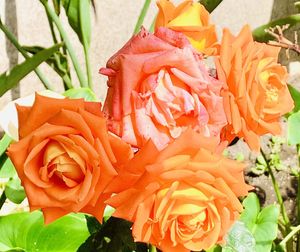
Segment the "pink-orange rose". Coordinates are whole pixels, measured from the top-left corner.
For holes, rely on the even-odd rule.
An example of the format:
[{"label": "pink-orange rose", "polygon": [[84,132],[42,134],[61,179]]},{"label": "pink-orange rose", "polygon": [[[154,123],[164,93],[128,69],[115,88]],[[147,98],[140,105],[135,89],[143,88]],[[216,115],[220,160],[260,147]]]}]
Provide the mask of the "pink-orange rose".
[{"label": "pink-orange rose", "polygon": [[133,222],[132,233],[135,240],[153,244],[163,251],[172,252],[200,251],[211,247],[224,241],[224,237],[233,223],[238,217],[243,208],[238,199],[239,196],[245,196],[252,187],[245,184],[243,173],[245,165],[233,160],[229,160],[220,154],[221,150],[217,147],[219,140],[213,137],[206,138],[192,130],[188,129],[177,139],[162,151],[158,151],[150,140],[124,168],[119,171],[119,175],[106,189],[117,194],[105,202],[116,209],[113,215]]},{"label": "pink-orange rose", "polygon": [[207,136],[218,136],[222,127],[227,123],[223,108],[223,102],[220,96],[221,83],[211,76],[201,60],[201,56],[195,51],[185,36],[181,33],[175,32],[166,28],[159,28],[154,35],[143,29],[139,34],[131,38],[123,48],[110,58],[106,68],[99,69],[101,73],[108,76],[108,92],[103,111],[108,115],[110,122],[109,129],[127,142],[135,146],[140,147],[144,145],[150,138],[158,148],[162,148],[173,139],[178,137],[189,125]]},{"label": "pink-orange rose", "polygon": [[105,205],[103,201],[111,196],[102,192],[116,174],[115,168],[128,160],[133,155],[130,146],[117,137],[107,132],[106,121],[100,111],[100,103],[86,102],[82,99],[57,99],[36,95],[34,105],[30,107],[17,106],[19,122],[19,130],[20,140],[9,147],[8,154],[14,165],[25,189],[31,210],[42,209],[45,219],[45,223],[49,223],[70,212],[83,212],[93,214],[101,222]]}]

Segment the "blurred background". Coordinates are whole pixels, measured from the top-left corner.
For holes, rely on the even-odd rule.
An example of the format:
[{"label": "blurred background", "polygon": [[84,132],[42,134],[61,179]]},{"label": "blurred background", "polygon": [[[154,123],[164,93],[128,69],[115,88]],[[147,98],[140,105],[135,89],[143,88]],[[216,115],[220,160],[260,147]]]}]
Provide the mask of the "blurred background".
[{"label": "blurred background", "polygon": [[[144,3],[144,0],[128,0],[124,1],[116,0],[96,0],[92,20],[92,35],[90,53],[92,68],[92,74],[95,93],[102,102],[106,94],[106,78],[98,74],[99,68],[105,66],[106,62],[132,35],[139,14]],[[236,35],[243,25],[248,23],[253,29],[272,20],[291,14],[297,13],[293,0],[223,0],[223,2],[215,9],[211,15],[211,22],[215,23],[219,34],[221,33],[223,27],[227,27]],[[53,43],[46,15],[42,4],[36,0],[0,0],[0,14],[3,21],[10,29],[17,38],[21,45],[39,45],[45,47],[50,47]],[[31,73],[21,81],[20,86],[0,97],[0,109],[12,99],[30,94],[36,91],[45,89],[35,74]],[[9,69],[24,59],[10,43],[0,31],[0,73]],[[62,13],[63,22],[68,33],[75,47],[76,53],[82,64],[82,69],[85,69],[84,64],[84,55],[77,36],[67,24],[66,14]],[[58,76],[48,65],[42,64],[40,68],[54,86],[58,92],[62,91],[61,79]],[[299,82],[300,70],[299,63],[294,63],[288,67],[291,73],[290,81],[294,83]],[[147,29],[149,28],[157,11],[155,0],[153,0],[144,23]],[[289,63],[286,59],[285,52],[280,59],[284,64],[289,65]],[[77,79],[72,72],[75,82],[75,86],[78,86]],[[297,60],[293,55],[290,61]],[[181,2],[180,0],[174,0],[175,4]],[[289,33],[293,37],[293,30]]]}]

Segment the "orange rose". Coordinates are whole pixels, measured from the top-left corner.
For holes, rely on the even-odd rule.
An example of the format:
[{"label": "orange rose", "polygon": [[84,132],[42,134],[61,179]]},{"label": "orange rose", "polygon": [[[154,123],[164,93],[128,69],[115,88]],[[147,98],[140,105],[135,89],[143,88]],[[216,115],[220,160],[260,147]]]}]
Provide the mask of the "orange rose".
[{"label": "orange rose", "polygon": [[11,145],[8,150],[8,154],[15,166],[26,192],[31,210],[42,209],[47,224],[70,212],[84,212],[92,214],[101,222],[104,208],[104,201],[111,195],[102,193],[106,186],[117,173],[114,168],[131,157],[132,153],[129,145],[125,143],[115,136],[108,133],[106,127],[106,121],[100,111],[100,103],[86,102],[82,99],[56,99],[37,95],[32,107],[17,106],[19,122],[19,129],[20,141]]},{"label": "orange rose", "polygon": [[202,62],[200,56],[193,48],[184,35],[162,27],[153,34],[143,30],[127,42],[127,44],[108,61],[107,68],[100,69],[101,73],[109,77],[108,84],[109,88],[103,111],[109,116],[110,122],[109,129],[127,142],[135,146],[142,147],[150,138],[159,149],[164,148],[172,139],[177,138],[186,127],[191,126],[195,129],[203,132],[208,136],[218,136],[222,127],[226,124],[226,118],[223,108],[223,102],[220,96],[221,82],[210,76]]},{"label": "orange rose", "polygon": [[159,0],[157,3],[159,10],[155,25],[155,29],[162,27],[166,27],[175,31],[181,32],[185,34],[193,46],[200,52],[206,55],[216,55],[218,52],[218,47],[217,38],[215,28],[215,26],[209,23],[209,14],[202,4],[197,3],[192,0],[186,0],[182,2],[179,6],[175,7],[173,3],[168,0]]},{"label": "orange rose", "polygon": [[216,61],[218,78],[225,83],[222,95],[224,98],[224,106],[229,125],[223,129],[223,138],[230,141],[236,136],[243,137],[252,150],[259,151],[260,147],[259,136],[269,133],[274,134],[279,134],[281,130],[279,117],[292,110],[294,105],[286,84],[287,76],[286,68],[277,63],[278,54],[280,49],[263,43],[254,42],[252,36],[249,26],[245,26],[236,38],[225,28],[221,46],[220,56]]},{"label": "orange rose", "polygon": [[237,197],[246,195],[251,188],[244,181],[243,171],[245,166],[237,161],[230,160],[215,152],[217,148],[218,138],[206,138],[192,130],[188,130],[161,152],[156,149],[151,141],[139,151],[133,159],[126,165],[109,189],[113,192],[123,190],[105,202],[116,209],[113,215],[133,222],[132,231],[135,240],[153,244],[163,251],[182,252],[193,250],[198,251],[212,247],[215,243],[222,243],[225,234],[243,209]]}]

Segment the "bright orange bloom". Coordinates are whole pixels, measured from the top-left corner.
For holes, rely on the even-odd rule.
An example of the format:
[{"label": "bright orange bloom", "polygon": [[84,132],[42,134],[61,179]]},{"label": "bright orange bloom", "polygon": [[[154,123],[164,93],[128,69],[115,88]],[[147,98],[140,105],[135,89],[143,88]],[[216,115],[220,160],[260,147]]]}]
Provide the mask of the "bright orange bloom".
[{"label": "bright orange bloom", "polygon": [[100,111],[101,107],[99,103],[86,102],[82,99],[56,99],[37,95],[32,107],[17,106],[19,122],[19,129],[20,141],[11,145],[8,150],[8,154],[14,165],[25,189],[31,210],[42,209],[45,219],[45,223],[49,223],[70,212],[83,212],[92,214],[101,222],[105,205],[104,200],[111,196],[102,192],[116,174],[115,167],[128,160],[133,155],[130,146],[117,137],[109,133],[106,128],[106,121]]},{"label": "bright orange bloom", "polygon": [[120,172],[118,176],[106,190],[118,193],[105,202],[116,209],[113,215],[133,222],[132,232],[135,240],[150,243],[165,251],[179,252],[198,251],[212,247],[215,243],[222,243],[224,236],[233,223],[238,217],[243,208],[237,197],[246,195],[252,187],[245,184],[243,173],[245,165],[233,160],[228,159],[221,155],[218,147],[218,139],[213,137],[207,138],[189,129],[160,153],[150,140]]},{"label": "bright orange bloom", "polygon": [[109,129],[131,145],[142,147],[150,138],[158,148],[163,148],[171,141],[176,138],[188,127],[202,132],[207,136],[219,136],[222,128],[227,123],[220,91],[223,84],[210,75],[201,58],[183,34],[161,27],[153,35],[144,30],[130,39],[125,46],[109,59],[106,68],[99,69],[101,73],[108,76],[108,92],[103,111],[109,116]]},{"label": "bright orange bloom", "polygon": [[286,83],[287,77],[287,72],[285,67],[277,63],[278,58],[279,48],[270,46],[266,44],[253,41],[252,34],[249,26],[245,26],[237,37],[233,36],[227,29],[224,30],[220,53],[220,57],[216,61],[217,72],[219,80],[224,81],[224,90],[222,94],[224,101],[224,107],[228,121],[228,125],[223,130],[223,138],[230,141],[236,136],[244,138],[252,150],[259,151],[260,147],[259,136],[269,133],[278,135],[281,131],[279,120],[280,117],[293,109],[294,105]]},{"label": "bright orange bloom", "polygon": [[181,32],[185,34],[193,46],[200,52],[206,55],[216,55],[218,52],[218,47],[217,38],[215,28],[215,26],[209,23],[209,14],[203,5],[192,0],[186,0],[176,7],[175,7],[173,3],[168,0],[159,0],[157,3],[159,10],[155,25],[155,29],[158,29],[160,27],[166,27],[175,31]]}]

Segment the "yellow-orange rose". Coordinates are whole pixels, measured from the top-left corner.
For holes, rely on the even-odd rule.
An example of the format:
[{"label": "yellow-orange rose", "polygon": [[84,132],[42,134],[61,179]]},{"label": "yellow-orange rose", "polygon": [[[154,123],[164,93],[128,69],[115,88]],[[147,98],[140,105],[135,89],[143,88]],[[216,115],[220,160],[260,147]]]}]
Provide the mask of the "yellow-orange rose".
[{"label": "yellow-orange rose", "polygon": [[8,150],[8,154],[15,166],[26,192],[31,210],[42,209],[45,219],[45,223],[49,223],[70,212],[84,212],[92,214],[101,222],[104,209],[104,201],[111,195],[102,193],[106,186],[117,173],[114,168],[130,158],[132,154],[130,146],[115,136],[107,132],[105,119],[100,112],[101,107],[99,103],[86,102],[82,99],[56,99],[37,95],[32,107],[17,106],[19,122],[19,129],[20,141],[11,145]]},{"label": "yellow-orange rose", "polygon": [[157,3],[159,10],[155,25],[155,29],[158,29],[160,27],[166,27],[175,31],[181,32],[186,35],[189,40],[194,47],[199,51],[206,55],[216,55],[218,52],[218,47],[217,38],[215,28],[215,26],[209,23],[209,14],[203,5],[192,0],[186,0],[176,7],[175,7],[173,3],[168,0],[159,0]]},{"label": "yellow-orange rose", "polygon": [[279,117],[292,110],[294,105],[286,83],[287,77],[287,73],[286,68],[277,63],[279,49],[263,43],[254,42],[251,31],[249,26],[245,26],[237,37],[233,36],[226,28],[224,31],[220,52],[220,56],[216,61],[217,72],[219,80],[224,81],[224,89],[222,95],[224,99],[224,106],[228,122],[222,133],[224,139],[231,141],[236,136],[244,138],[252,150],[259,151],[260,147],[259,136],[269,133],[274,134],[279,134],[281,130]]},{"label": "yellow-orange rose", "polygon": [[197,251],[210,248],[217,243],[222,243],[224,236],[232,224],[238,217],[243,208],[237,197],[246,195],[251,187],[245,184],[243,173],[244,165],[236,161],[230,160],[222,156],[217,149],[218,140],[212,137],[208,138],[202,136],[192,130],[187,130],[177,139],[160,152],[155,148],[151,141],[139,151],[136,155],[124,168],[108,189],[113,192],[121,191],[105,202],[115,208],[114,216],[126,219],[133,222],[132,232],[135,240],[152,243],[163,251],[184,252],[192,250]]}]

